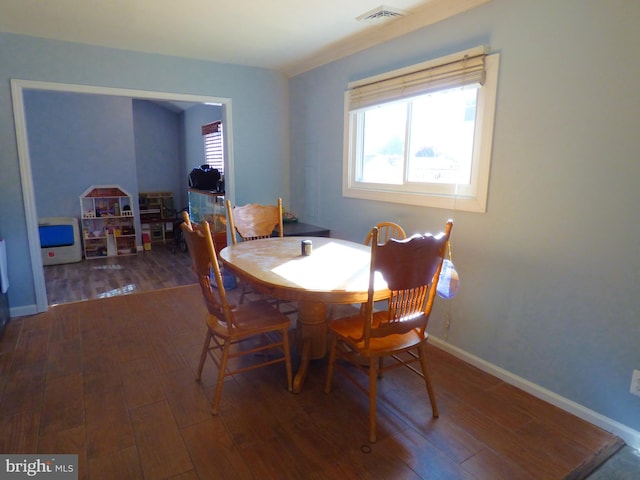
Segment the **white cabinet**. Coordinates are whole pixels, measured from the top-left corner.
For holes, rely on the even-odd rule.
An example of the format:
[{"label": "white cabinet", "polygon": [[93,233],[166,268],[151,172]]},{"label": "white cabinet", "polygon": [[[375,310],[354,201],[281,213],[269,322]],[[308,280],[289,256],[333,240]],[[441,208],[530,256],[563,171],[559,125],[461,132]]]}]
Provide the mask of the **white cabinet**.
[{"label": "white cabinet", "polygon": [[85,259],[103,258],[109,256],[137,254],[137,247],[135,231],[133,204],[131,195],[117,185],[91,185],[80,197],[82,220],[82,233]]}]

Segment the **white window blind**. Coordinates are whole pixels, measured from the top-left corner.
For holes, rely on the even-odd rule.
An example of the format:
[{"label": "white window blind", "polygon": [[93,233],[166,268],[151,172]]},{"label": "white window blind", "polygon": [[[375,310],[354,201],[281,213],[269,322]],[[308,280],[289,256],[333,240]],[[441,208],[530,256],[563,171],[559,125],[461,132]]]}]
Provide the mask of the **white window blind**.
[{"label": "white window blind", "polygon": [[409,70],[402,70],[352,83],[348,92],[349,96],[349,107],[351,111],[379,104],[452,88],[475,84],[484,85],[485,73],[485,53],[481,50],[476,52],[468,53],[461,57],[448,58],[445,63],[432,64],[426,63],[414,67]]},{"label": "white window blind", "polygon": [[490,54],[487,46],[479,46],[471,49],[348,83],[345,95],[343,193],[345,197],[478,212],[486,211],[498,77],[499,53]]},{"label": "white window blind", "polygon": [[202,134],[204,139],[205,163],[218,170],[222,176],[224,173],[224,161],[223,130],[221,121],[211,123],[202,126]]}]

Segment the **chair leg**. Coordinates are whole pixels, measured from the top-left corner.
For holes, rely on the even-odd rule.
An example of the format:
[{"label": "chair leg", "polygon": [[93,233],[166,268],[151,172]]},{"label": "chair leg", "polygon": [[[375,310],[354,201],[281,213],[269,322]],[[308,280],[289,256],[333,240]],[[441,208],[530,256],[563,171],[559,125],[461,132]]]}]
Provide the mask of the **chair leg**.
[{"label": "chair leg", "polygon": [[377,439],[376,436],[376,406],[377,384],[377,359],[374,357],[370,357],[369,374],[369,386],[370,408],[369,416],[370,418],[370,442],[375,443]]},{"label": "chair leg", "polygon": [[327,374],[324,392],[326,393],[330,393],[331,389],[334,366],[336,356],[337,338],[336,334],[331,334],[330,339],[330,352],[328,364]]},{"label": "chair leg", "polygon": [[229,351],[231,347],[231,342],[226,339],[222,347],[222,355],[219,367],[218,377],[212,407],[212,415],[218,415],[218,409],[222,391],[224,379],[228,361]]},{"label": "chair leg", "polygon": [[212,337],[211,331],[207,328],[207,335],[206,335],[201,354],[198,368],[197,372],[196,381],[200,382],[203,368],[204,364],[211,341]]},{"label": "chair leg", "polygon": [[437,419],[439,416],[436,400],[432,384],[428,371],[427,364],[425,348],[427,343],[424,343],[418,347],[419,357],[422,371],[429,397],[432,408],[432,416]]},{"label": "chair leg", "polygon": [[287,388],[290,393],[293,389],[293,381],[292,366],[290,350],[290,345],[288,332],[288,328],[284,328],[282,333],[283,337],[283,343],[285,358],[285,362],[287,378]]}]

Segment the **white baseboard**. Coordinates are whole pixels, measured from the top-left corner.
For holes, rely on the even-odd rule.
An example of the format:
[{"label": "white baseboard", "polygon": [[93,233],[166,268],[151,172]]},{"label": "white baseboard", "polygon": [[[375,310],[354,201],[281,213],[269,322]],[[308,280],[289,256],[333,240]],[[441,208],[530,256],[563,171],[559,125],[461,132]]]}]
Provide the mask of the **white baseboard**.
[{"label": "white baseboard", "polygon": [[583,406],[516,375],[504,369],[475,356],[436,337],[429,335],[429,341],[434,345],[462,360],[500,379],[525,391],[530,394],[597,426],[621,438],[631,447],[635,449],[640,449],[640,432]]},{"label": "white baseboard", "polygon": [[13,318],[24,316],[33,315],[37,313],[37,306],[34,304],[28,305],[17,307],[10,308],[10,317]]}]

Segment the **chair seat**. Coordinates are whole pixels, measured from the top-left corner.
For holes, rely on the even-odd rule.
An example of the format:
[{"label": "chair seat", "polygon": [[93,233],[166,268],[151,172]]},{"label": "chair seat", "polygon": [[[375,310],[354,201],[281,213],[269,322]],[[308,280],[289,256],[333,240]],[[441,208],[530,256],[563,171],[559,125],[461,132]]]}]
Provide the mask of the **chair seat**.
[{"label": "chair seat", "polygon": [[233,330],[233,334],[229,337],[228,333],[219,327],[215,318],[210,318],[209,325],[218,335],[235,340],[254,335],[290,327],[290,320],[274,306],[266,301],[256,301],[251,303],[236,305],[233,311],[234,320],[237,328]]},{"label": "chair seat", "polygon": [[[406,333],[389,335],[382,337],[374,337],[370,338],[369,350],[365,350],[364,345],[364,339],[359,341],[353,340],[361,337],[366,317],[358,316],[343,318],[332,321],[329,325],[330,330],[336,334],[346,343],[363,357],[376,356],[383,353],[386,355],[403,351],[414,348],[427,340],[428,334],[421,335],[419,329],[413,329]],[[375,312],[373,316],[375,325],[377,317],[384,316],[388,312]]]}]

